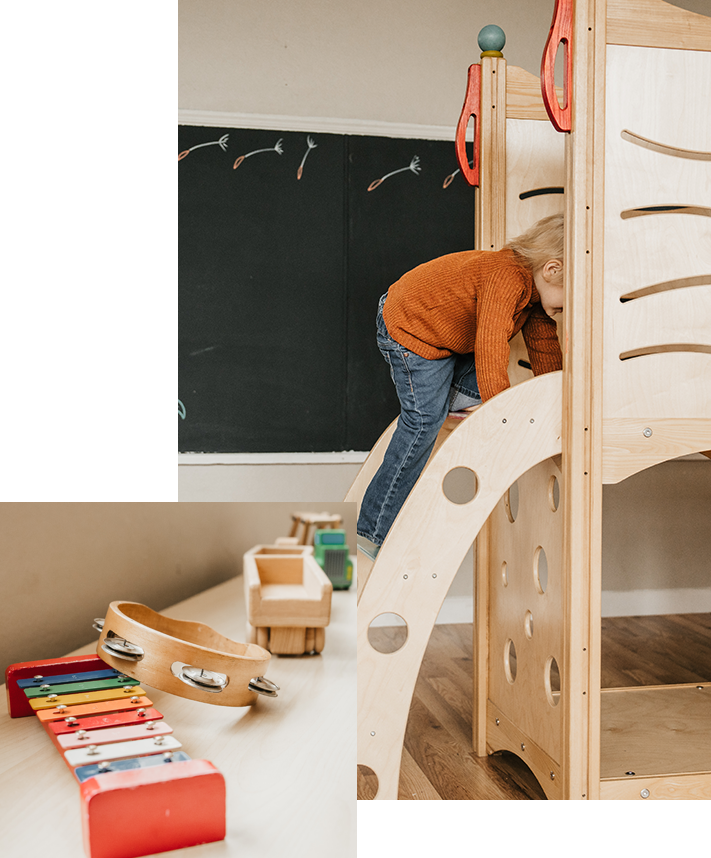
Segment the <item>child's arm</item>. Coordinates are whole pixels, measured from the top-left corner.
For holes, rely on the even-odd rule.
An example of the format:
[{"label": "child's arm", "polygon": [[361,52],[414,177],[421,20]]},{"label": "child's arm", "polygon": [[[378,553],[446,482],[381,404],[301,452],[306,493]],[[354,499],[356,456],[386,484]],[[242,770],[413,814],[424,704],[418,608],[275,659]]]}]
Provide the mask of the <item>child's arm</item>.
[{"label": "child's arm", "polygon": [[544,313],[540,305],[535,307],[523,326],[522,331],[534,375],[538,375],[562,369],[562,355],[555,321]]},{"label": "child's arm", "polygon": [[477,327],[475,343],[475,362],[478,388],[484,402],[510,386],[508,367],[510,352],[509,340],[513,334],[514,326],[513,320],[521,293],[521,284],[508,277],[499,275],[490,278],[477,296]]}]

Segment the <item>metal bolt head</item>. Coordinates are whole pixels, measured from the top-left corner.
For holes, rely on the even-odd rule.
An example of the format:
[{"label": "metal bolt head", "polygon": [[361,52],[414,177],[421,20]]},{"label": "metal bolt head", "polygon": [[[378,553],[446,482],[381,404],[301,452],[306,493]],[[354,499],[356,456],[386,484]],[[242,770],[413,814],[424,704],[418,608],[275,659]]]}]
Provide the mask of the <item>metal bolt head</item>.
[{"label": "metal bolt head", "polygon": [[555,773],[552,771],[550,771],[550,778],[551,780],[555,780]]},{"label": "metal bolt head", "polygon": [[640,795],[643,799],[644,799],[648,798],[650,794],[649,790],[645,788],[641,790]]},{"label": "metal bolt head", "polygon": [[162,755],[163,757],[164,762],[172,762],[173,756],[173,751],[168,751],[170,752],[166,752]]},{"label": "metal bolt head", "polygon": [[102,772],[107,770],[111,768],[111,763],[112,762],[104,760],[106,761],[100,761],[98,764],[98,770]]},{"label": "metal bolt head", "polygon": [[87,747],[87,753],[91,755],[94,755],[99,753],[98,746],[93,744]]},{"label": "metal bolt head", "polygon": [[44,678],[43,675],[36,675],[32,678],[35,680],[41,680]]},{"label": "metal bolt head", "polygon": [[65,704],[60,704],[56,706],[55,711],[58,712],[62,712],[68,708]]},{"label": "metal bolt head", "polygon": [[154,721],[147,721],[145,724],[145,728],[148,730],[154,730],[156,725]]},{"label": "metal bolt head", "polygon": [[520,746],[522,751],[525,751],[525,744],[523,742],[519,744],[521,745]]},{"label": "metal bolt head", "polygon": [[154,744],[159,745],[164,744],[165,742],[165,737],[163,736],[156,736],[154,740]]},{"label": "metal bolt head", "polygon": [[377,735],[376,734],[375,731],[371,731],[370,735],[373,736]]},{"label": "metal bolt head", "polygon": [[647,427],[643,430],[643,435],[648,438],[652,436],[653,435],[653,431],[651,428]]},{"label": "metal bolt head", "polygon": [[47,700],[54,700],[58,699],[58,695],[56,694],[51,694],[47,696]]},{"label": "metal bolt head", "polygon": [[132,703],[137,703],[139,702],[139,698],[137,697],[132,697],[130,701]]},{"label": "metal bolt head", "polygon": [[39,686],[40,688],[40,690],[48,690],[52,687],[48,684],[43,684]]},{"label": "metal bolt head", "polygon": [[71,724],[75,723],[78,719],[73,716],[69,716],[64,719],[66,723]]},{"label": "metal bolt head", "polygon": [[88,734],[86,730],[78,730],[75,735],[76,735],[76,738],[81,739],[83,740],[88,738]]},{"label": "metal bolt head", "polygon": [[496,726],[499,726],[500,724],[500,719],[496,718],[495,721]]},{"label": "metal bolt head", "polygon": [[[136,710],[136,715],[140,717],[145,717],[146,713],[146,712],[145,708],[140,708]],[[133,699],[131,702],[135,702]]]}]

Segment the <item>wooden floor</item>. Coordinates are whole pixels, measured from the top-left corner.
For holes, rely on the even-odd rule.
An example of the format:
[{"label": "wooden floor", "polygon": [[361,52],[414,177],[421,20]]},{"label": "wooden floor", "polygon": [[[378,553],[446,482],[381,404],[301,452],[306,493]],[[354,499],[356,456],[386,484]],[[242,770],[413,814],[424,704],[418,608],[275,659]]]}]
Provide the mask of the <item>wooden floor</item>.
[{"label": "wooden floor", "polygon": [[[473,754],[471,735],[472,689],[472,625],[435,625],[415,689],[406,733],[399,790],[399,800],[508,800],[545,799],[545,795],[530,771],[518,757],[504,752],[481,758]],[[605,618],[602,625],[602,687],[610,687],[711,681],[711,613],[660,616]],[[358,772],[358,799],[374,798],[374,785],[367,775]]]}]

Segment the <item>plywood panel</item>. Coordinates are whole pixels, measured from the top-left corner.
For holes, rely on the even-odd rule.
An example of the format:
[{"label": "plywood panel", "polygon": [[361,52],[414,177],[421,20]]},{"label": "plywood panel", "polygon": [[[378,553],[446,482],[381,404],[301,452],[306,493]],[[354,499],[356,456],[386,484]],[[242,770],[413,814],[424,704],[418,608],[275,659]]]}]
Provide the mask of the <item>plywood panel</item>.
[{"label": "plywood panel", "polygon": [[711,683],[700,683],[696,685],[649,687],[603,690],[601,697],[601,778],[619,778],[632,771],[638,776],[649,775],[653,776],[711,771]]},{"label": "plywood panel", "polygon": [[[711,191],[711,116],[705,104],[711,87],[711,52],[609,46],[607,56],[605,187],[604,417],[705,418],[711,411]],[[642,348],[658,352],[622,361],[619,356]],[[686,207],[674,212],[663,210],[669,206]],[[627,215],[647,209],[647,214]]]}]

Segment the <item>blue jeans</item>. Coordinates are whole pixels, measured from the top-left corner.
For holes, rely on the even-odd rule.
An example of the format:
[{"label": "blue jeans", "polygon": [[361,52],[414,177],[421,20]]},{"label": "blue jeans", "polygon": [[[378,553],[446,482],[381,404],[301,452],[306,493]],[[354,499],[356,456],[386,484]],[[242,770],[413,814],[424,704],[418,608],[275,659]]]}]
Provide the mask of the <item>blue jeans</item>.
[{"label": "blue jeans", "polygon": [[481,403],[476,377],[473,354],[455,355],[434,360],[425,359],[400,345],[389,335],[381,313],[387,295],[383,295],[379,303],[377,317],[377,344],[389,367],[400,403],[401,411],[396,428],[379,469],[368,486],[362,502],[356,532],[378,545],[382,544],[392,524],[423,469],[431,453],[438,433],[449,411],[473,406]]}]

